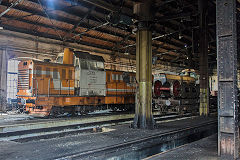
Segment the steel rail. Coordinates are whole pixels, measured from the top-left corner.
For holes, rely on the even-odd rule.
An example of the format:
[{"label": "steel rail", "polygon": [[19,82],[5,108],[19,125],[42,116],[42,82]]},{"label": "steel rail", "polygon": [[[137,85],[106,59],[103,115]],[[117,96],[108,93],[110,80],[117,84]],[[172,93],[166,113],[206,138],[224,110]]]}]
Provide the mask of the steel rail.
[{"label": "steel rail", "polygon": [[[30,141],[33,139],[48,139],[57,135],[65,135],[69,133],[74,133],[87,132],[91,131],[95,128],[98,128],[120,124],[129,123],[133,120],[133,117],[129,118],[128,116],[127,118],[115,119],[98,121],[96,122],[89,122],[73,124],[70,125],[54,126],[42,128],[35,128],[31,129],[19,130],[4,132],[0,133],[0,140],[9,141],[7,140],[22,141]],[[183,115],[185,116],[179,115],[172,115],[168,116],[160,117],[155,117],[156,122],[157,121],[174,120],[174,119],[190,117],[192,115]],[[42,123],[46,123],[48,122],[44,122]]]},{"label": "steel rail", "polygon": [[123,143],[118,144],[105,147],[97,148],[98,149],[89,150],[73,154],[67,155],[60,157],[56,157],[55,160],[64,160],[77,158],[84,157],[102,152],[106,152],[106,151],[118,149],[123,148],[134,145],[146,142],[154,139],[161,138],[163,139],[163,137],[171,136],[172,135],[174,139],[174,137],[173,135],[184,133],[187,131],[194,130],[201,128],[203,128],[210,125],[217,125],[217,120],[212,120],[212,121],[197,125],[198,126],[189,126],[185,128],[178,129],[167,132],[161,133],[156,133],[156,134],[145,137],[141,137],[141,138],[135,140],[131,140]]}]

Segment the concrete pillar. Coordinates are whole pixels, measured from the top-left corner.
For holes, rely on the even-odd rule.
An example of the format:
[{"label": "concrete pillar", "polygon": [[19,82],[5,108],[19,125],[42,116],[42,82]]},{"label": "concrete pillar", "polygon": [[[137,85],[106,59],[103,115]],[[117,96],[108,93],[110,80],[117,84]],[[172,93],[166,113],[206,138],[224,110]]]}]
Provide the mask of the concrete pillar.
[{"label": "concrete pillar", "polygon": [[0,112],[2,112],[6,111],[7,103],[7,72],[8,58],[7,53],[5,49],[0,49]]},{"label": "concrete pillar", "polygon": [[151,14],[151,10],[152,2],[150,1],[143,1],[134,5],[134,12],[138,17],[139,18],[136,39],[136,77],[137,85],[136,89],[135,116],[133,124],[134,129],[135,128],[150,129],[154,128],[155,123],[153,118],[152,111],[152,33],[150,29]]},{"label": "concrete pillar", "polygon": [[198,6],[199,4],[200,22],[200,34],[199,32],[200,37],[200,41],[199,45],[200,51],[199,57],[200,61],[199,63],[200,77],[200,103],[199,112],[201,116],[207,116],[209,113],[209,87],[208,68],[208,31],[207,16],[208,0],[199,0]]},{"label": "concrete pillar", "polygon": [[235,159],[239,159],[239,111],[238,113],[239,105],[238,99],[237,76],[237,54],[238,56],[237,49],[237,13],[236,0],[217,0],[216,7],[216,23],[217,31],[216,29],[217,37],[217,53],[218,87],[218,143],[218,153],[221,159],[229,159],[227,160]]}]

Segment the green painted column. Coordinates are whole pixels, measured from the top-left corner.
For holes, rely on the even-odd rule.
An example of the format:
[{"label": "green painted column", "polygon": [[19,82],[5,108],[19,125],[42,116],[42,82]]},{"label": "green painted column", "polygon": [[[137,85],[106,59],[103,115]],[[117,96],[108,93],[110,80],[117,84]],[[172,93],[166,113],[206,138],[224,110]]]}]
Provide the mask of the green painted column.
[{"label": "green painted column", "polygon": [[137,84],[136,91],[135,116],[133,124],[134,129],[135,128],[150,129],[154,128],[155,123],[153,118],[152,109],[152,34],[149,23],[151,18],[151,1],[144,1],[141,3],[136,4],[135,12],[140,18],[138,24],[137,32],[136,37],[136,79]]},{"label": "green painted column", "polygon": [[200,79],[200,103],[199,110],[200,116],[208,116],[209,112],[209,84],[208,65],[208,32],[207,15],[208,1],[206,0],[199,0],[198,5],[199,3],[200,22],[200,37],[199,50],[200,52],[199,57],[200,63],[199,61]]}]

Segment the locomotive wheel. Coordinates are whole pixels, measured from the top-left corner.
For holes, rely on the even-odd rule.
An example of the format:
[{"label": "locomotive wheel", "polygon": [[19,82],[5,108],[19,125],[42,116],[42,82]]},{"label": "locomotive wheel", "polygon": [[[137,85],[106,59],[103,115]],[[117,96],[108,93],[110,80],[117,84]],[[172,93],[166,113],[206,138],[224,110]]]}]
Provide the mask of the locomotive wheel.
[{"label": "locomotive wheel", "polygon": [[154,94],[156,97],[160,97],[162,93],[163,92],[159,89],[163,86],[162,85],[161,81],[157,80],[154,84]]},{"label": "locomotive wheel", "polygon": [[118,109],[118,107],[114,105],[112,107],[112,111],[116,112]]},{"label": "locomotive wheel", "polygon": [[51,109],[50,113],[50,117],[56,117],[64,113],[64,111],[63,107],[53,106]]},{"label": "locomotive wheel", "polygon": [[181,87],[180,82],[176,80],[176,81],[173,82],[173,88],[172,93],[174,97],[179,97],[180,95]]}]

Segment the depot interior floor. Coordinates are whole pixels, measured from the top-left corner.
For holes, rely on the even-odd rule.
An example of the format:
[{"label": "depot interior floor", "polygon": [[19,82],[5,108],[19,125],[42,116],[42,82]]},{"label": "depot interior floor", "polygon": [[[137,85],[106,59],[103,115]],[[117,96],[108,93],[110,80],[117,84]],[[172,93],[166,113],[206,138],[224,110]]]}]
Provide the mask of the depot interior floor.
[{"label": "depot interior floor", "polygon": [[14,124],[21,123],[24,121],[26,122],[26,121],[34,119],[34,118],[27,114],[18,114],[17,112],[11,111],[12,112],[4,113],[0,113],[0,125]]},{"label": "depot interior floor", "polygon": [[43,139],[24,142],[4,141],[0,142],[0,159],[19,159],[52,159],[75,153],[83,152],[89,150],[108,146],[125,142],[130,140],[139,139],[140,137],[144,137],[158,133],[161,133],[173,130],[195,125],[200,124],[204,121],[216,119],[217,118],[207,118],[209,119],[203,118],[198,117],[196,118],[191,118],[183,119],[175,121],[165,122],[158,124],[159,128],[152,130],[144,130],[134,129],[130,128],[128,124],[121,125],[109,127],[105,132],[93,133],[80,133],[76,135],[70,135],[63,137],[58,137],[50,139]]},{"label": "depot interior floor", "polygon": [[219,158],[217,154],[217,134],[214,134],[213,136],[207,137],[195,142],[190,143],[165,152],[163,153],[157,154],[143,160],[146,160],[190,160],[218,160]]}]

